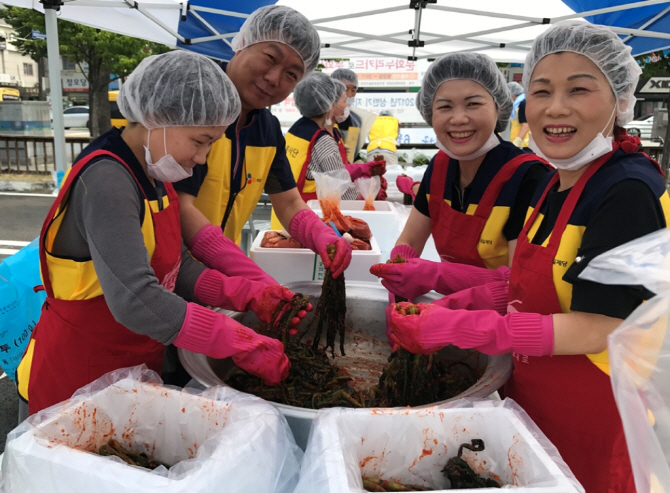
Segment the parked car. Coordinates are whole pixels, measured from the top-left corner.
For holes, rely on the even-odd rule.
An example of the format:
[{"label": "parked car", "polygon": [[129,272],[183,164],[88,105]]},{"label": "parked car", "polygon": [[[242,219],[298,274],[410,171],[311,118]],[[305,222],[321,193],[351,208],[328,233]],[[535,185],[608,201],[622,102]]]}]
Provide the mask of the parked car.
[{"label": "parked car", "polygon": [[72,106],[63,111],[64,129],[74,128],[87,128],[89,125],[89,106]]},{"label": "parked car", "polygon": [[625,127],[630,135],[637,136],[643,140],[650,140],[653,126],[654,118],[652,114],[630,122]]}]

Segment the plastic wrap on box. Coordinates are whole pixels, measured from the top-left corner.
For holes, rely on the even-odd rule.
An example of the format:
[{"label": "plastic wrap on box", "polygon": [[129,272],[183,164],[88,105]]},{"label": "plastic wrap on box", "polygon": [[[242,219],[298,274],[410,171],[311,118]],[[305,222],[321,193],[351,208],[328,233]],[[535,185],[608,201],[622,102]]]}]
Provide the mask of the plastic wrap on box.
[{"label": "plastic wrap on box", "polygon": [[613,249],[591,260],[580,277],[604,284],[631,285],[641,285],[656,294],[636,309],[608,338],[610,370],[614,395],[622,420],[635,480],[636,490],[640,493],[659,493],[670,492],[670,229],[666,228]]},{"label": "plastic wrap on box", "polygon": [[561,458],[558,452],[521,408],[510,399],[502,401],[476,401],[460,400],[448,404],[419,409],[404,408],[388,409],[348,409],[338,408],[319,411],[312,427],[295,493],[312,493],[316,484],[320,493],[358,493],[363,491],[362,476],[373,477],[432,488],[438,491],[446,486],[446,480],[441,471],[451,457],[456,456],[460,445],[475,438],[483,439],[486,449],[481,452],[466,452],[462,456],[476,472],[483,476],[502,482],[504,488],[514,487],[518,492],[575,493],[584,491]]},{"label": "plastic wrap on box", "polygon": [[[285,419],[273,406],[258,398],[224,387],[214,387],[201,392],[164,387],[158,375],[142,366],[111,372],[76,392],[72,398],[33,415],[9,434],[2,464],[1,493],[45,493],[142,493],[221,492],[249,492],[290,493],[296,484],[302,453],[296,445]],[[153,471],[130,465],[115,457],[105,457],[92,453],[111,438],[117,440],[122,446],[135,452],[144,452],[156,460],[172,466],[168,469],[162,466]]]}]

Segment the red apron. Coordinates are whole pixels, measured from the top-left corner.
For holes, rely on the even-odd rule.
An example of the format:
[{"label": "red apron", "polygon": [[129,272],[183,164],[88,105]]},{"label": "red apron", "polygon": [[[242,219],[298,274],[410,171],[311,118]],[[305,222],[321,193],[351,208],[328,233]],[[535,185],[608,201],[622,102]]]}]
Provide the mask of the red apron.
[{"label": "red apron", "polygon": [[[316,192],[304,192],[304,188],[308,167],[311,161],[313,148],[319,136],[325,133],[331,135],[324,129],[319,129],[312,137],[309,144],[305,161],[301,169],[297,182],[297,187],[304,202],[311,200],[317,200],[317,196]],[[331,136],[336,140],[343,164],[348,164],[346,153],[339,131],[335,137]]]},{"label": "red apron", "polygon": [[[121,368],[145,364],[151,369],[160,373],[165,345],[147,336],[138,334],[116,322],[105,301],[104,296],[83,300],[64,300],[54,298],[47,262],[45,248],[46,235],[59,206],[64,200],[72,183],[86,163],[99,156],[106,155],[122,164],[130,171],[129,166],[117,156],[107,151],[98,150],[85,157],[74,165],[49,212],[43,225],[40,237],[40,261],[43,280],[47,296],[40,319],[32,335],[35,340],[35,346],[28,385],[29,409],[31,415],[52,405],[70,398],[75,391],[108,372]],[[173,292],[181,260],[181,238],[178,198],[171,184],[166,183],[165,187],[170,201],[168,207],[151,215],[155,233],[156,247],[151,260],[151,265],[159,282],[167,289]]]},{"label": "red apron", "polygon": [[534,154],[521,154],[508,161],[496,174],[486,189],[473,216],[457,211],[444,201],[444,192],[450,158],[441,150],[435,157],[430,185],[429,211],[431,218],[431,230],[437,251],[443,261],[486,267],[478,252],[478,247],[482,233],[493,209],[495,203],[503,187],[523,163],[540,159]]},{"label": "red apron", "polygon": [[[595,366],[586,355],[538,357],[513,354],[516,360],[512,379],[505,385],[504,395],[513,399],[521,405],[559,451],[561,455],[588,493],[635,493],[634,482],[621,420],[615,402],[609,376]],[[562,312],[554,283],[552,267],[564,231],[587,182],[612,155],[612,151],[595,161],[572,188],[561,210],[546,247],[531,243],[527,236],[549,191],[559,181],[558,172],[553,177],[520,234],[516,248],[510,282],[508,312],[532,312],[547,315]]]}]

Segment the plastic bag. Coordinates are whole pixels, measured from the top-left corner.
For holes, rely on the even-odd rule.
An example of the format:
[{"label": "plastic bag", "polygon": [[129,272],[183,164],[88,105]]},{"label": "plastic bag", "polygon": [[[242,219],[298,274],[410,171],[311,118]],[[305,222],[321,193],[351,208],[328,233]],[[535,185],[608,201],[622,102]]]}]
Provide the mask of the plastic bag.
[{"label": "plastic bag", "polygon": [[370,178],[360,178],[355,180],[355,184],[365,203],[363,210],[368,211],[375,211],[374,202],[380,190],[381,185],[379,176],[374,176]]},{"label": "plastic bag", "polygon": [[313,175],[316,185],[316,191],[318,200],[321,207],[324,222],[328,224],[332,221],[339,231],[349,231],[351,227],[350,221],[341,213],[340,206],[341,196],[352,184],[349,174],[345,168],[321,173],[314,172]]},{"label": "plastic bag", "polygon": [[[2,464],[1,493],[21,493],[32,491],[43,493],[113,493],[240,492],[291,493],[297,481],[302,453],[295,443],[285,418],[272,406],[261,399],[224,387],[215,387],[199,392],[193,389],[177,389],[164,386],[157,374],[143,365],[111,372],[76,392],[72,398],[33,415],[9,434]],[[127,449],[145,453],[154,459],[173,467],[160,467],[152,471],[127,464],[115,457],[105,457],[92,453],[112,437]]]},{"label": "plastic bag", "polygon": [[32,332],[40,317],[42,306],[47,295],[44,291],[35,292],[34,287],[42,284],[39,267],[38,239],[36,239],[13,255],[4,259],[0,264],[0,367],[12,380],[16,381],[16,369],[22,357]]},{"label": "plastic bag", "polygon": [[636,309],[608,338],[610,372],[615,398],[622,420],[634,475],[636,488],[639,493],[670,493],[670,230],[666,228],[613,249],[593,259],[582,273],[581,278],[607,284],[642,285],[656,294]]},{"label": "plastic bag", "polygon": [[446,480],[441,471],[451,457],[456,456],[460,445],[475,438],[483,439],[485,446],[484,452],[466,452],[462,456],[479,475],[503,482],[503,488],[515,486],[515,491],[541,491],[545,493],[575,493],[584,491],[563,461],[555,448],[520,407],[509,399],[502,401],[480,401],[458,400],[447,404],[416,409],[409,408],[385,409],[350,409],[336,408],[319,411],[313,424],[303,460],[299,482],[294,493],[311,493],[317,484],[320,493],[363,492],[362,475],[438,489],[446,487]]}]

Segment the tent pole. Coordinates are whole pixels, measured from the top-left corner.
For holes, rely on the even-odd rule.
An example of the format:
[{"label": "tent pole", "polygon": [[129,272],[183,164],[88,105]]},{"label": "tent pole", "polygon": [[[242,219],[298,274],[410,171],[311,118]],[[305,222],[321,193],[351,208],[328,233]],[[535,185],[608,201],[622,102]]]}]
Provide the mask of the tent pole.
[{"label": "tent pole", "polygon": [[53,118],[54,146],[54,153],[55,167],[56,171],[66,171],[65,154],[65,139],[63,114],[61,78],[61,71],[57,24],[57,12],[62,4],[61,0],[40,0],[44,7],[47,42],[47,51],[52,112]]}]

